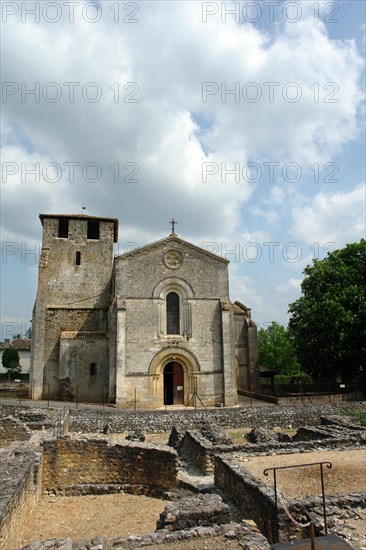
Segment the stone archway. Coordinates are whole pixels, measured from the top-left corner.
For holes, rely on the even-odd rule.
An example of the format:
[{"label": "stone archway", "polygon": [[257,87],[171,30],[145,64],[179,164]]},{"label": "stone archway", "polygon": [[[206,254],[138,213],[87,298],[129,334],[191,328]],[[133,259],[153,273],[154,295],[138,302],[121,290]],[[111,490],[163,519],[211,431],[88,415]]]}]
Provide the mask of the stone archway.
[{"label": "stone archway", "polygon": [[158,352],[150,363],[149,372],[153,380],[153,394],[157,401],[157,406],[170,405],[176,404],[187,405],[194,391],[194,375],[200,373],[200,368],[197,359],[190,351],[179,348],[173,348],[169,347]]}]

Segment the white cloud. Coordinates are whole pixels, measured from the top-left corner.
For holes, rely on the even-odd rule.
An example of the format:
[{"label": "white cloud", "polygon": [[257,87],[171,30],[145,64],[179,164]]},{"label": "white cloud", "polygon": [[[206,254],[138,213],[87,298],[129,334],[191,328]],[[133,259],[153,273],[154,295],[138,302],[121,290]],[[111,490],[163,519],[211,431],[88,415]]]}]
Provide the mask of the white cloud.
[{"label": "white cloud", "polygon": [[232,301],[238,300],[253,310],[255,318],[259,318],[264,311],[268,312],[268,304],[265,304],[263,298],[257,290],[256,290],[254,281],[248,276],[242,273],[243,270],[237,265],[230,264],[229,268],[230,278],[230,297]]},{"label": "white cloud", "polygon": [[276,292],[281,296],[286,296],[296,294],[294,293],[299,294],[302,280],[303,279],[299,279],[291,278],[289,280],[282,284],[278,285],[276,285]]},{"label": "white cloud", "polygon": [[307,243],[319,243],[323,245],[327,243],[334,243],[340,247],[344,246],[346,243],[357,241],[365,237],[365,208],[366,192],[365,183],[358,184],[350,191],[337,191],[333,193],[326,193],[322,192],[317,194],[313,197],[306,199],[303,198],[303,205],[292,207],[292,213],[293,225],[291,229],[291,234]]},{"label": "white cloud", "polygon": [[270,234],[261,230],[257,230],[255,231],[242,233],[240,236],[240,239],[243,244],[255,242],[253,243],[261,243],[266,242],[270,240]]},{"label": "white cloud", "polygon": [[282,205],[284,200],[285,194],[285,193],[284,189],[283,189],[278,186],[275,186],[271,188],[270,195],[270,202],[275,205]]},{"label": "white cloud", "polygon": [[[113,11],[102,4],[103,16],[100,22],[91,25],[78,16],[82,7],[76,8],[75,22],[33,23],[30,16],[25,24],[15,15],[3,27],[3,80],[32,88],[39,83],[41,93],[39,103],[29,94],[22,102],[20,92],[4,103],[2,160],[31,168],[39,161],[41,168],[52,161],[64,168],[60,180],[52,184],[42,173],[38,182],[30,175],[22,181],[21,170],[2,184],[2,227],[6,240],[31,244],[40,238],[39,212],[79,212],[84,204],[89,214],[116,217],[120,220],[120,249],[134,242],[140,245],[168,234],[171,215],[178,219],[177,234],[197,244],[212,242],[225,252],[239,246],[240,263],[244,244],[251,242],[287,242],[297,237],[306,243],[336,241],[341,236],[354,241],[362,226],[362,186],[351,191],[311,196],[280,187],[281,182],[277,176],[265,201],[256,200],[266,184],[264,178],[256,185],[242,178],[242,167],[249,162],[294,162],[308,166],[316,162],[328,162],[348,143],[357,138],[359,130],[362,61],[354,42],[330,40],[322,23],[314,24],[311,11],[299,22],[263,32],[248,24],[240,25],[230,16],[224,25],[218,16],[203,24],[201,2],[154,2],[139,2],[138,24],[123,23],[125,10],[120,10],[120,23],[113,23]],[[246,279],[232,270],[233,294],[252,306],[262,318],[277,319],[280,310],[270,296],[262,297],[255,276]],[[96,162],[101,170],[100,181],[90,182],[81,169],[89,162]],[[60,102],[45,101],[42,92],[47,95],[47,83],[56,82],[63,94]],[[85,100],[87,90],[93,93],[92,81],[101,89],[101,99],[95,103]],[[202,82],[214,82],[215,93],[202,100]],[[79,162],[72,182],[64,163]],[[292,209],[292,236],[285,233],[290,219],[288,212],[295,197],[298,202]],[[67,82],[75,82],[75,101],[69,102]],[[203,180],[203,163],[211,163],[214,173]],[[240,178],[222,172],[232,169],[239,162]],[[288,100],[299,88],[302,96],[297,103]],[[268,101],[270,87],[264,83],[273,83],[274,101]],[[127,181],[133,167],[138,168],[134,182]],[[256,103],[249,100],[256,89],[261,96]],[[338,102],[326,103],[332,91]],[[115,182],[115,168],[119,164],[119,182]],[[239,98],[229,93],[237,85]],[[271,224],[271,236],[267,231],[266,223]],[[131,97],[139,102],[126,103]],[[119,101],[115,102],[118,87]]]},{"label": "white cloud", "polygon": [[[156,212],[171,212],[181,219],[189,219],[190,233],[200,232],[210,223],[209,233],[230,235],[237,229],[241,205],[251,197],[253,187],[242,181],[223,180],[221,171],[202,182],[202,162],[213,162],[218,168],[225,162],[228,168],[258,157],[276,160],[311,161],[331,155],[355,135],[357,106],[359,102],[358,77],[362,66],[353,43],[339,43],[328,39],[322,26],[313,24],[310,19],[288,26],[269,44],[266,36],[250,25],[240,26],[230,17],[224,25],[218,17],[203,25],[200,3],[140,3],[139,24],[112,24],[112,14],[107,9],[101,21],[93,25],[76,16],[75,23],[37,24],[30,22],[22,24],[10,18],[4,33],[4,81],[24,82],[29,89],[38,81],[42,91],[46,83],[57,82],[62,91],[62,101],[53,103],[42,100],[36,104],[30,95],[24,103],[19,100],[20,95],[8,98],[6,120],[13,132],[17,126],[37,154],[60,163],[75,161],[82,165],[93,160],[103,167],[103,177],[97,185],[79,179],[66,187],[62,184],[45,191],[43,182],[32,186],[33,207],[27,211],[33,217],[40,202],[46,210],[70,209],[78,212],[81,204],[87,201],[90,213],[118,215],[128,225],[133,224],[139,210],[139,223],[152,230],[157,229]],[[109,167],[115,163],[136,162],[140,168],[138,185],[111,185],[112,175]],[[342,84],[338,104],[314,103],[314,92],[308,88],[315,82],[319,82],[321,96],[326,95],[321,86],[330,81]],[[95,81],[103,93],[100,101],[92,104],[82,98],[83,86]],[[283,99],[283,88],[290,80],[300,87],[302,97],[297,104]],[[256,104],[243,99],[243,86],[254,81],[261,91],[262,97]],[[215,82],[220,90],[202,102],[202,82]],[[23,151],[18,139],[17,151],[12,150],[14,161],[32,163],[32,156]],[[240,90],[239,103],[231,93],[221,98],[220,89],[231,89],[238,82]],[[274,103],[268,102],[268,88],[263,82],[277,82]],[[75,88],[76,102],[69,103],[67,82],[80,82]],[[281,203],[284,195],[278,187],[271,191],[274,206]],[[5,190],[3,197],[6,209],[13,209],[12,191]],[[121,100],[133,91],[139,103],[126,103]],[[114,104],[115,82],[119,82],[120,101]],[[277,219],[275,211],[262,214],[272,221]],[[201,115],[209,123],[200,127],[197,122]],[[136,82],[130,87],[123,89],[125,82]]]}]

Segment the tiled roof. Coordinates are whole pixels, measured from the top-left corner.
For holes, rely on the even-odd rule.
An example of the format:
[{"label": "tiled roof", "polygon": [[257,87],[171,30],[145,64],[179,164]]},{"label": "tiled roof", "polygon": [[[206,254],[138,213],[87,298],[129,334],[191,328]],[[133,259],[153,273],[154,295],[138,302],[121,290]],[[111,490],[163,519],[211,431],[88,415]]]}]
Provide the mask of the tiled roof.
[{"label": "tiled roof", "polygon": [[249,311],[250,313],[251,309],[246,306],[239,301],[238,300],[234,302],[234,312],[237,313],[245,314]]},{"label": "tiled roof", "polygon": [[107,222],[114,222],[114,242],[118,242],[118,223],[119,225],[118,219],[114,218],[94,216],[89,215],[85,214],[40,214],[39,217],[41,221],[42,225],[45,218],[54,218],[59,219],[61,218],[66,219],[70,219],[91,220],[95,220]]},{"label": "tiled roof", "polygon": [[12,347],[20,351],[23,350],[30,350],[31,346],[31,339],[27,338],[17,338],[6,342],[0,346],[0,350],[3,350]]},{"label": "tiled roof", "polygon": [[86,339],[90,340],[101,339],[108,339],[108,336],[106,332],[100,331],[63,331],[65,332],[61,332],[61,339]]}]

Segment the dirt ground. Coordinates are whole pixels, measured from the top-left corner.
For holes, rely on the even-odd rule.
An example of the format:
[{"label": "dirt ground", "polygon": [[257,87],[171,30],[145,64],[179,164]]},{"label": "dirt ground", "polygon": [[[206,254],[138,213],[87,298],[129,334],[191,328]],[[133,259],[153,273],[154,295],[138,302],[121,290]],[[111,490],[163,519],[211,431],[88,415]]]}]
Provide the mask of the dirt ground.
[{"label": "dirt ground", "polygon": [[71,537],[73,539],[87,539],[101,535],[109,537],[126,536],[133,533],[140,534],[145,534],[155,531],[157,518],[169,502],[162,500],[148,497],[125,494],[114,495],[55,497],[44,496],[41,500],[32,516],[22,542],[22,547],[34,541],[55,538]]},{"label": "dirt ground", "polygon": [[[32,517],[32,521],[22,539],[22,543],[20,548],[35,541],[48,539],[69,537],[75,540],[90,539],[101,535],[109,537],[126,536],[132,534],[144,535],[155,531],[157,518],[169,502],[153,498],[124,494],[126,495],[111,495],[72,497],[43,497]],[[228,550],[243,550],[238,539],[229,539],[221,536],[216,538],[196,539],[164,544],[164,550],[212,550],[214,544],[215,550],[223,549]],[[162,544],[148,546],[149,550],[162,549]]]},{"label": "dirt ground", "polygon": [[[325,495],[348,494],[352,492],[362,492],[366,490],[366,454],[364,449],[360,450],[332,451],[321,451],[297,454],[263,456],[263,457],[248,458],[241,455],[235,455],[238,461],[242,463],[254,476],[273,486],[273,472],[269,472],[268,477],[263,474],[263,469],[275,467],[326,461],[332,462],[332,469],[323,465]],[[287,498],[300,499],[309,496],[321,495],[320,466],[311,466],[303,468],[287,469],[277,472],[277,486],[282,495]]]}]

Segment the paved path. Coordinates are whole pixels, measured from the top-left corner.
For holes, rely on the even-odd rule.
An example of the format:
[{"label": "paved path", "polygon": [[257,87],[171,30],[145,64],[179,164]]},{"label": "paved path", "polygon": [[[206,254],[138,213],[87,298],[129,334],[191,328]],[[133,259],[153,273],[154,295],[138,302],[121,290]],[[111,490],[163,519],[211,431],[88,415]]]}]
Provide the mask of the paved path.
[{"label": "paved path", "polygon": [[[0,405],[16,405],[24,407],[47,408],[54,408],[85,409],[115,411],[130,411],[134,409],[119,409],[113,404],[109,404],[79,403],[56,401],[50,400],[49,405],[47,400],[40,401],[36,401],[25,399],[3,398],[0,391]],[[239,395],[238,397],[239,407],[278,406],[275,404],[248,397]],[[173,406],[168,406],[155,410],[183,410],[187,407],[180,405]],[[193,410],[193,407],[188,407],[188,410]]]},{"label": "paved path", "polygon": [[254,399],[246,396],[238,395],[239,407],[246,407],[251,406],[255,407],[260,406],[270,406],[275,407],[279,405],[258,399]]}]

